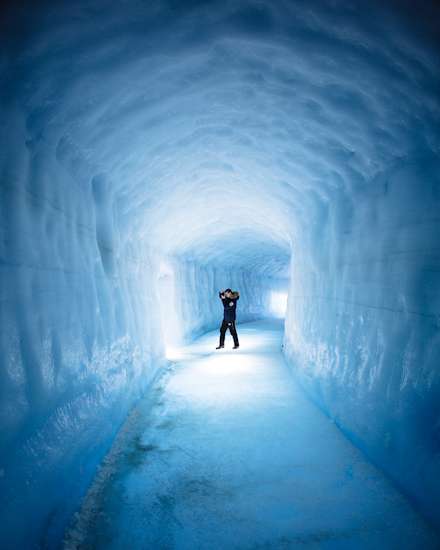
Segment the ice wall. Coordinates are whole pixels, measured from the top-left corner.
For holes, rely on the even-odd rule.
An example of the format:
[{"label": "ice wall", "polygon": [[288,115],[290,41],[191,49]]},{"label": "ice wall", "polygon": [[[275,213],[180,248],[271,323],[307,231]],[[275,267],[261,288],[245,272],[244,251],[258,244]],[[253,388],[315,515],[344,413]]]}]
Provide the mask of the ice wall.
[{"label": "ice wall", "polygon": [[[291,255],[291,282],[285,342],[288,359],[305,389],[380,466],[384,467],[432,520],[439,521],[438,459],[439,455],[438,370],[438,164],[440,145],[438,10],[429,1],[414,9],[406,2],[283,1],[149,2],[102,0],[48,1],[10,7],[0,19],[1,212],[0,267],[1,287],[0,384],[1,434],[0,493],[9,515],[1,525],[8,537],[20,536],[44,546],[54,544],[129,407],[146,388],[164,356],[163,329],[173,308],[176,316],[172,329],[187,339],[215,325],[221,313],[217,290],[234,285],[241,291],[240,313],[244,321],[269,310],[270,290],[279,290]],[[170,275],[161,274],[162,262],[171,262]],[[177,299],[168,301],[167,284]]]},{"label": "ice wall", "polygon": [[96,465],[108,448],[114,435],[133,403],[145,389],[160,364],[162,349],[157,327],[145,313],[157,306],[153,295],[145,293],[145,288],[154,283],[151,261],[140,247],[118,246],[117,222],[111,201],[105,194],[105,178],[94,176],[86,185],[58,164],[52,148],[42,147],[30,152],[24,143],[20,115],[15,112],[14,120],[3,129],[1,204],[1,302],[0,319],[1,365],[0,378],[1,458],[0,499],[2,514],[1,540],[4,548],[30,548],[31,541],[45,547],[60,539],[65,524],[76,507],[94,472]]},{"label": "ice wall", "polygon": [[[16,111],[3,128],[1,207],[1,352],[0,407],[1,429],[0,500],[2,512],[1,541],[8,547],[25,547],[32,542],[50,547],[60,540],[65,525],[76,508],[99,463],[130,408],[145,390],[157,370],[164,362],[160,318],[161,298],[157,288],[158,272],[162,260],[150,242],[120,235],[121,217],[108,179],[94,170],[81,154],[65,141],[56,146],[32,146],[23,142],[26,132],[22,114]],[[260,275],[200,265],[183,258],[172,261],[178,292],[173,313],[183,329],[182,337],[188,339],[219,323],[222,313],[216,290],[230,286],[241,290],[238,319],[242,321],[261,317],[269,283],[262,285]]]},{"label": "ice wall", "polygon": [[405,492],[410,494],[433,522],[438,524],[440,505],[440,385],[439,362],[440,354],[439,309],[440,303],[439,252],[440,218],[440,159],[433,155],[401,161],[376,177],[366,189],[359,190],[348,204],[342,202],[338,214],[331,213],[322,220],[321,234],[295,248],[297,261],[293,264],[285,338],[286,352],[303,387],[367,455],[383,468]]},{"label": "ice wall", "polygon": [[[91,165],[76,151],[64,144],[55,150],[44,145],[30,150],[22,143],[24,131],[20,113],[16,113],[3,135],[4,148],[1,194],[2,217],[0,342],[2,357],[0,379],[1,456],[0,499],[2,514],[1,541],[8,547],[26,547],[32,540],[45,547],[55,546],[117,430],[135,401],[144,393],[158,369],[165,364],[163,335],[159,312],[162,306],[158,283],[160,267],[163,260],[151,243],[120,235],[120,213],[111,190],[111,182],[102,174],[94,174]],[[262,285],[261,275],[199,265],[184,258],[169,259],[176,287],[172,310],[165,313],[175,316],[182,329],[182,343],[221,322],[222,310],[216,291],[230,285],[241,290],[238,321],[262,317],[269,284]]]}]

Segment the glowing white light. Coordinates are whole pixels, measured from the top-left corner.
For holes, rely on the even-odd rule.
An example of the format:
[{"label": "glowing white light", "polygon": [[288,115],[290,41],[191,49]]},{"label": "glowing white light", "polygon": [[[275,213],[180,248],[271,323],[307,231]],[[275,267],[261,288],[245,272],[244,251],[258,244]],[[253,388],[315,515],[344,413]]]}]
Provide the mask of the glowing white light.
[{"label": "glowing white light", "polygon": [[166,346],[165,351],[165,355],[168,360],[173,361],[179,361],[183,359],[184,358],[184,354],[180,348],[178,347],[170,346]]},{"label": "glowing white light", "polygon": [[166,355],[168,359],[177,359],[176,354],[177,347],[181,342],[181,331],[176,313],[176,296],[174,272],[172,266],[163,260],[160,265],[157,282],[159,302],[160,319],[161,323],[162,333],[166,349]]},{"label": "glowing white light", "polygon": [[272,291],[270,297],[270,308],[273,314],[277,317],[285,317],[287,306],[287,299],[288,295],[284,292],[278,292]]},{"label": "glowing white light", "polygon": [[270,367],[271,363],[280,351],[282,336],[281,324],[273,320],[264,320],[251,324],[238,324],[238,330],[240,341],[240,349],[232,350],[233,342],[231,337],[227,338],[224,350],[215,350],[218,343],[218,329],[206,334],[196,341],[177,349],[185,363],[185,368],[177,370],[167,384],[167,391],[170,396],[174,394],[179,400],[183,397],[191,402],[193,406],[203,408],[226,408],[230,411],[234,408],[250,408],[255,401],[260,401],[267,395],[267,399],[272,399],[266,382],[273,376],[278,377],[277,370]]}]

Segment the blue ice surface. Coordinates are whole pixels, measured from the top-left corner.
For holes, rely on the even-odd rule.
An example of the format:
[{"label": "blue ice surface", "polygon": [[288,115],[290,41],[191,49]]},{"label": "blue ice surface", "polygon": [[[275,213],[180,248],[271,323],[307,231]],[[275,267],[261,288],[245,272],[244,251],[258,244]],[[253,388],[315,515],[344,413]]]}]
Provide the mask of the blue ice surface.
[{"label": "blue ice surface", "polygon": [[177,550],[241,548],[302,548],[359,550],[437,548],[439,540],[431,529],[383,474],[369,463],[358,449],[345,438],[335,424],[303,395],[281,353],[283,322],[273,320],[240,324],[238,328],[241,344],[239,351],[232,350],[232,338],[227,341],[225,350],[214,351],[219,332],[210,332],[177,352],[174,364],[156,381],[150,394],[136,407],[115,442],[86,498],[76,523],[68,533],[64,549],[173,548]]},{"label": "blue ice surface", "polygon": [[175,347],[213,327],[221,315],[216,291],[229,285],[241,291],[239,315],[242,322],[270,314],[270,296],[284,287],[277,281],[290,278],[284,350],[300,386],[376,464],[385,470],[432,523],[440,526],[440,330],[440,253],[440,83],[437,12],[423,19],[434,3],[411,3],[316,0],[262,1],[152,2],[101,0],[56,1],[11,7],[0,32],[0,493],[2,546],[56,546],[121,424]]},{"label": "blue ice surface", "polygon": [[[337,207],[341,213],[330,223],[331,230],[320,239],[301,242],[294,252],[298,268],[293,265],[284,343],[284,350],[302,388],[343,430],[345,434],[390,476],[436,526],[440,527],[440,334],[439,330],[440,260],[438,244],[440,200],[440,158],[430,155],[415,160],[399,162],[380,175],[348,203],[342,200]],[[380,234],[370,239],[368,230],[377,224],[381,227]],[[314,260],[310,262],[310,249]]]}]

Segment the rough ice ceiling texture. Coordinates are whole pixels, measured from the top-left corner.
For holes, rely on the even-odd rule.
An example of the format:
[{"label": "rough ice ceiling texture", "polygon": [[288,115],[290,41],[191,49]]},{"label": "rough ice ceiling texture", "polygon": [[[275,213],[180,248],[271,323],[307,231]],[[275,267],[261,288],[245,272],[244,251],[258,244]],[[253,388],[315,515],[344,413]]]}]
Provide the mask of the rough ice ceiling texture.
[{"label": "rough ice ceiling texture", "polygon": [[[427,515],[439,521],[439,417],[438,413],[439,301],[439,54],[433,36],[436,12],[424,14],[423,22],[394,3],[327,1],[124,2],[120,1],[41,2],[8,14],[1,29],[1,218],[1,391],[2,437],[1,493],[8,501],[10,532],[21,527],[10,518],[24,518],[32,535],[47,544],[56,539],[126,411],[145,387],[162,352],[157,284],[161,255],[183,260],[175,282],[185,296],[200,289],[207,298],[215,291],[205,285],[223,282],[232,271],[248,302],[246,315],[264,307],[267,301],[253,302],[266,280],[283,276],[292,249],[292,274],[285,343],[299,379],[316,401],[415,499]],[[177,307],[187,335],[195,334],[214,321],[217,307],[185,298]]]}]

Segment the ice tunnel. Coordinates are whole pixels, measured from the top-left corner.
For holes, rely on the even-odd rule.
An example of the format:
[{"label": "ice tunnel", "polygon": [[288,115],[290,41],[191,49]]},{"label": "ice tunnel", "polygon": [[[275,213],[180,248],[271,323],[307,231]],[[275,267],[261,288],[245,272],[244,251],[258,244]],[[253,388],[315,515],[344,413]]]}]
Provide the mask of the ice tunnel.
[{"label": "ice tunnel", "polygon": [[283,352],[303,390],[392,481],[434,527],[440,525],[440,72],[439,9],[432,3],[325,0],[229,0],[217,1],[64,0],[14,3],[3,6],[1,18],[0,95],[1,138],[0,343],[0,499],[2,548],[55,548],[127,414],[166,361],[166,348],[190,340],[217,326],[220,317],[217,290],[228,287],[241,289],[240,322],[283,313],[283,295],[288,293]]}]

